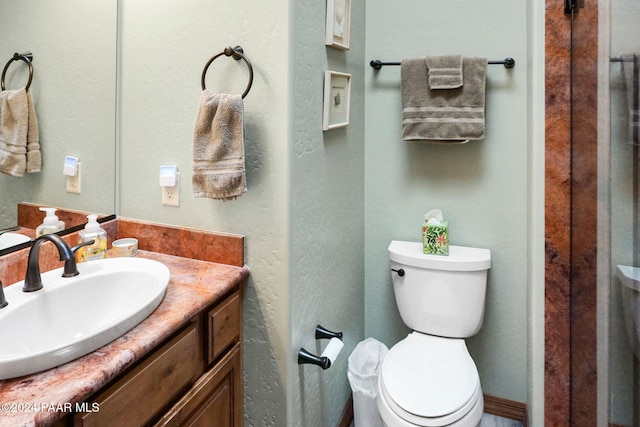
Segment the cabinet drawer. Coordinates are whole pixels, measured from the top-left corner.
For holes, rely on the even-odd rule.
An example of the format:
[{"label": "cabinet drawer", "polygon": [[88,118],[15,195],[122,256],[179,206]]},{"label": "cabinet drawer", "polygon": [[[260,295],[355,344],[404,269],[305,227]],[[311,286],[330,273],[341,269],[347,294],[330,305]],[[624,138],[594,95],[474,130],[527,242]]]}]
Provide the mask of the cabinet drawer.
[{"label": "cabinet drawer", "polygon": [[242,356],[240,350],[240,344],[236,344],[215,366],[198,380],[187,394],[157,422],[156,427],[201,426],[230,427],[242,427],[243,421]]},{"label": "cabinet drawer", "polygon": [[213,309],[208,314],[208,364],[212,363],[229,345],[239,340],[241,329],[241,302],[239,293],[236,292],[221,304]]},{"label": "cabinet drawer", "polygon": [[198,359],[199,345],[197,324],[193,323],[177,336],[158,350],[151,358],[127,374],[93,400],[99,404],[99,412],[76,414],[73,425],[90,426],[137,426],[145,424],[182,391],[199,375],[200,363]]}]

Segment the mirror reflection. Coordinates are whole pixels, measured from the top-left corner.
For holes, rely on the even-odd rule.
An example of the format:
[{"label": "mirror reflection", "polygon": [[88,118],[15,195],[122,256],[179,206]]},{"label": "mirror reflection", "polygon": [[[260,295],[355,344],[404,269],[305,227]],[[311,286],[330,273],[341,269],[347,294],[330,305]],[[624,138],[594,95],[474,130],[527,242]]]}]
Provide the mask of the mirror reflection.
[{"label": "mirror reflection", "polygon": [[[44,206],[40,204],[18,203],[18,225],[0,229],[0,256],[13,251],[21,249],[30,245],[32,240],[40,235],[54,233],[62,235],[83,229],[86,224],[88,215],[94,213],[50,206]],[[115,219],[115,215],[98,214],[97,222],[101,223]]]},{"label": "mirror reflection", "polygon": [[610,9],[610,21],[602,25],[600,31],[610,31],[610,61],[600,65],[609,69],[609,111],[604,110],[609,122],[610,140],[603,139],[598,141],[610,163],[597,174],[607,188],[608,197],[598,197],[608,202],[603,211],[610,215],[609,244],[604,246],[610,251],[598,256],[604,260],[609,255],[611,283],[610,288],[606,289],[610,306],[602,313],[608,313],[608,336],[600,345],[608,350],[608,377],[609,407],[609,425],[638,425],[640,415],[638,403],[640,388],[640,373],[638,369],[640,358],[640,328],[638,258],[640,247],[637,230],[640,219],[639,213],[640,204],[638,180],[640,167],[637,108],[639,97],[638,73],[640,42],[636,36],[640,34],[637,23],[640,18],[640,4],[627,0],[615,0],[606,4]]},{"label": "mirror reflection", "polygon": [[[41,157],[41,171],[18,177],[0,173],[0,230],[18,225],[18,203],[23,202],[98,213],[111,213],[115,211],[116,112],[117,2],[110,0],[3,0],[0,6],[0,25],[4,34],[0,41],[0,66],[4,68],[15,53],[32,52],[33,77],[29,90],[37,116]],[[29,67],[24,61],[14,61],[7,70],[5,77],[5,91],[16,91],[26,86],[29,79]],[[79,179],[68,192],[68,179],[63,170],[66,155],[79,159]]]}]

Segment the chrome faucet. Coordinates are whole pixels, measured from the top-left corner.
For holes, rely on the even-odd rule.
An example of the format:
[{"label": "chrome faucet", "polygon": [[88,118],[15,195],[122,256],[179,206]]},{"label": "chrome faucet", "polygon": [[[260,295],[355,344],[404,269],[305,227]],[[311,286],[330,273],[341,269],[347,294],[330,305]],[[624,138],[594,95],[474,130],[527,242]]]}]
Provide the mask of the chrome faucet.
[{"label": "chrome faucet", "polygon": [[76,263],[74,252],[64,240],[59,236],[55,234],[45,234],[35,239],[28,256],[28,262],[23,289],[24,292],[30,292],[42,289],[42,284],[39,263],[39,251],[40,245],[46,241],[50,241],[57,247],[61,261],[65,261],[64,269],[62,277],[72,277],[79,274]]}]

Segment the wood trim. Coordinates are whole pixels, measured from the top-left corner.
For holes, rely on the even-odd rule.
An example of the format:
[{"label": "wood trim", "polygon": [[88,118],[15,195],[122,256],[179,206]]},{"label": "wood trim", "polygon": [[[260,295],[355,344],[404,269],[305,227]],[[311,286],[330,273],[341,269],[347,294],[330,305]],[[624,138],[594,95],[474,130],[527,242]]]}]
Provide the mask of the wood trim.
[{"label": "wood trim", "polygon": [[528,419],[526,405],[525,403],[515,401],[503,398],[491,396],[484,394],[484,412],[490,414],[509,419],[520,422],[522,422],[524,427],[528,427]]},{"label": "wood trim", "polygon": [[[528,427],[528,420],[526,404],[524,403],[484,394],[484,412],[490,414],[510,419],[515,421],[522,422],[524,427]],[[346,403],[338,423],[336,427],[350,427],[354,421],[353,402],[353,397],[351,394]]]},{"label": "wood trim", "polygon": [[337,425],[337,427],[350,427],[354,420],[353,402],[353,398],[352,394],[350,394]]}]

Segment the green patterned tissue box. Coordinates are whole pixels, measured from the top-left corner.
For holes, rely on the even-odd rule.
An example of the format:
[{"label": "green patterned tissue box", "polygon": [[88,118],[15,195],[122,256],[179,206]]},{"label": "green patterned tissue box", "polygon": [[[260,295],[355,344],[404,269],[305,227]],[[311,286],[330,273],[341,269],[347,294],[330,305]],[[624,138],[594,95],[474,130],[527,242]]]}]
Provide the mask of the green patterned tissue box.
[{"label": "green patterned tissue box", "polygon": [[449,254],[448,247],[448,220],[446,220],[441,224],[433,224],[423,223],[422,228],[422,233],[424,249],[424,254],[447,255]]}]

